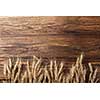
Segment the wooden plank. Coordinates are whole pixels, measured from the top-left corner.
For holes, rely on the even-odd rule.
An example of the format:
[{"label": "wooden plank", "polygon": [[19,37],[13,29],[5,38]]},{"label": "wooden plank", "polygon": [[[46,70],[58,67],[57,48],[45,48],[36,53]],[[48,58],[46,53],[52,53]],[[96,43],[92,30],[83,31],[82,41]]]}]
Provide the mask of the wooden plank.
[{"label": "wooden plank", "polygon": [[4,59],[0,61],[1,62],[11,56],[17,57],[16,56],[26,57],[30,57],[33,55],[40,56],[44,58],[54,58],[52,57],[63,60],[62,59],[69,63],[71,63],[75,61],[78,55],[82,52],[86,53],[85,54],[84,62],[88,63],[89,62],[95,63],[98,62],[99,64],[100,60],[100,17],[92,17],[94,16],[89,17],[87,16],[83,17],[75,16],[77,17],[67,16],[69,17],[64,16],[64,17],[55,16],[49,17],[51,16],[46,17],[42,16],[41,17],[35,16],[37,17],[0,17],[0,59]]}]

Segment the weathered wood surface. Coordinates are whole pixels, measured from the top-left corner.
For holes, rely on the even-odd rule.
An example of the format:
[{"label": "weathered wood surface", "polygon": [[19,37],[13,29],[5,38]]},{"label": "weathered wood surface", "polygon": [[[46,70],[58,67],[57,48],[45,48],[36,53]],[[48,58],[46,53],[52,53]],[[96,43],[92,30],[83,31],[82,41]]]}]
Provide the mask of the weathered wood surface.
[{"label": "weathered wood surface", "polygon": [[66,60],[67,63],[75,61],[75,58],[82,52],[86,53],[85,54],[85,62],[91,62],[95,64],[100,64],[100,17],[54,17],[55,16],[50,17],[46,17],[40,16],[42,17],[0,17],[0,58],[1,64],[0,64],[2,67],[4,59],[11,56],[16,56],[29,57],[33,55],[40,56],[46,58],[50,58],[54,57],[59,59],[63,59]]}]

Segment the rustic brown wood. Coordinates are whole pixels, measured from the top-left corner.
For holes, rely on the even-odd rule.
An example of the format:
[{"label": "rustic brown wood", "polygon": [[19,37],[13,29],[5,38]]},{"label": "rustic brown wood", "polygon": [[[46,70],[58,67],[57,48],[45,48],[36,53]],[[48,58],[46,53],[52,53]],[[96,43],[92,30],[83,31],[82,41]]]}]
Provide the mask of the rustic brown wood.
[{"label": "rustic brown wood", "polygon": [[50,58],[54,57],[55,58],[64,60],[68,63],[72,63],[81,52],[84,52],[85,54],[84,62],[91,62],[95,64],[100,64],[100,17],[81,17],[77,16],[75,17],[67,16],[62,17],[56,16],[49,17],[51,16],[46,17],[40,16],[42,17],[0,17],[0,63],[1,61],[0,65],[3,66],[3,64],[4,60],[8,57],[16,56],[29,57],[33,55],[40,56],[44,58]]}]

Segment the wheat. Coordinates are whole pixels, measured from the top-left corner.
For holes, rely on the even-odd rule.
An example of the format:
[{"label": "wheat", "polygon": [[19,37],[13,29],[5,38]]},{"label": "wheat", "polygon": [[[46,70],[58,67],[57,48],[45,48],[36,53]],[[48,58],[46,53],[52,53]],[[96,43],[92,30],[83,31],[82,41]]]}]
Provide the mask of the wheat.
[{"label": "wheat", "polygon": [[[47,83],[45,82],[52,83],[56,82],[59,83],[86,83],[84,82],[92,83],[100,81],[97,78],[97,69],[93,69],[93,67],[91,63],[88,63],[88,66],[85,66],[82,61],[83,61],[83,53],[78,57],[77,58],[77,59],[75,63],[76,64],[72,64],[72,68],[69,71],[69,73],[65,74],[63,70],[64,70],[64,62],[60,62],[60,64],[58,64],[56,60],[50,60],[49,64],[47,65],[43,65],[42,63],[42,59],[40,58],[36,58],[38,57],[33,56],[33,60],[32,63],[29,63],[28,59],[26,63],[26,68],[23,72],[22,69],[22,62],[21,58],[18,57],[14,63],[12,59],[13,58],[9,58],[7,62],[4,65],[4,74],[7,78],[9,80],[2,81],[5,82],[14,82],[14,83],[16,82],[21,83],[19,82],[25,83],[29,82],[30,83],[34,82],[37,83],[35,82],[43,83],[41,82]],[[88,74],[88,80],[86,77]]]},{"label": "wheat", "polygon": [[[67,81],[73,83],[73,82],[78,83],[92,82],[97,82],[96,78],[97,70],[96,68],[93,72],[93,68],[90,62],[88,65],[89,66],[84,66],[82,63],[83,58],[83,54],[81,54],[81,56],[77,58],[77,60],[74,66],[73,64],[72,67],[69,74],[68,73],[68,77]],[[88,72],[89,76],[89,79],[86,79],[86,75]],[[87,68],[85,67],[88,67],[90,71],[89,74]]]}]

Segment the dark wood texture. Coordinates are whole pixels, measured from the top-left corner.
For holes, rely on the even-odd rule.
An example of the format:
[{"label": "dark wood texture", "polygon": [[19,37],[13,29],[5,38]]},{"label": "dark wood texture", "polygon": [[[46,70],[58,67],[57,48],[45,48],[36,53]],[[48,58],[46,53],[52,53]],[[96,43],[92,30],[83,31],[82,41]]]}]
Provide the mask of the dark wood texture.
[{"label": "dark wood texture", "polygon": [[70,17],[72,16],[66,17],[53,17],[55,16],[50,17],[46,17],[40,16],[42,17],[0,17],[0,63],[1,61],[0,65],[3,66],[3,61],[8,57],[16,56],[29,57],[33,55],[40,56],[44,58],[50,58],[55,57],[55,58],[64,60],[68,63],[71,63],[75,61],[77,56],[82,52],[86,53],[85,54],[85,59],[84,57],[85,62],[91,62],[94,64],[98,65],[99,71],[100,71],[99,65],[100,63],[100,17]]}]

